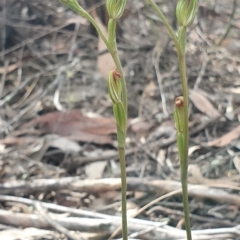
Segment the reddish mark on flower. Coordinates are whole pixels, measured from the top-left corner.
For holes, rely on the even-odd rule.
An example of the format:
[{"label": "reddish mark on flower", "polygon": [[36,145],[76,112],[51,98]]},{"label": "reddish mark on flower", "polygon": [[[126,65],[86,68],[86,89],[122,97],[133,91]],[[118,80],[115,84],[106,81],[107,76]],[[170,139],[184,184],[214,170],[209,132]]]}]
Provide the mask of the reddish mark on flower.
[{"label": "reddish mark on flower", "polygon": [[183,96],[180,96],[175,98],[175,104],[177,108],[178,106],[178,108],[183,106],[184,104],[184,100]]},{"label": "reddish mark on flower", "polygon": [[121,75],[117,68],[116,67],[113,71],[113,77],[115,81],[120,78],[121,78]]}]

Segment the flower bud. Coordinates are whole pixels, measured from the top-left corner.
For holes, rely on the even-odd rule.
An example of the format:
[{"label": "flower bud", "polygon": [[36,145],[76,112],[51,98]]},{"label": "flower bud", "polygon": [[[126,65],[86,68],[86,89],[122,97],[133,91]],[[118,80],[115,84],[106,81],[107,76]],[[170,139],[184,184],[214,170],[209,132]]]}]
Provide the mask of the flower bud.
[{"label": "flower bud", "polygon": [[111,19],[119,19],[122,15],[125,9],[126,4],[126,0],[107,0],[106,5],[110,20]]},{"label": "flower bud", "polygon": [[178,0],[177,6],[176,9],[176,14],[179,25],[185,27],[189,27],[193,22],[197,11],[198,5],[197,0]]},{"label": "flower bud", "polygon": [[185,126],[185,118],[186,118],[184,110],[184,99],[182,96],[175,98],[175,103],[174,116],[175,124],[177,132],[177,144],[179,152],[180,162],[185,161],[186,158],[185,153],[186,136],[184,134],[184,128],[189,126]]},{"label": "flower bud", "polygon": [[174,102],[175,102],[174,117],[176,128],[178,133],[183,132],[184,126],[184,120],[185,116],[184,109],[184,100],[183,96],[180,96],[176,98]]},{"label": "flower bud", "polygon": [[121,102],[122,84],[121,80],[121,76],[120,72],[116,69],[115,69],[110,72],[107,80],[107,84],[109,96],[114,104]]}]

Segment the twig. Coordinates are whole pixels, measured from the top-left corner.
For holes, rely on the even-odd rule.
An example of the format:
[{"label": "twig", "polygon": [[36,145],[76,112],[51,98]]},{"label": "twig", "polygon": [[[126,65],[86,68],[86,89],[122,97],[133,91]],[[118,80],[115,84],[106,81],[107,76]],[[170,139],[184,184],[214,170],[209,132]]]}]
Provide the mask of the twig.
[{"label": "twig", "polygon": [[166,103],[166,99],[165,94],[163,88],[162,79],[159,67],[159,61],[161,53],[160,45],[160,41],[158,41],[155,48],[154,47],[153,58],[153,62],[156,73],[157,79],[159,85],[159,89],[161,98],[163,112],[166,118],[167,116],[168,118],[169,114],[167,110]]},{"label": "twig", "polygon": [[[114,227],[115,223],[113,223],[109,220],[105,219],[93,219],[89,218],[69,217],[65,217],[55,216],[53,219],[55,223],[69,230],[87,232],[93,232],[98,233],[106,232],[110,233]],[[54,226],[48,222],[44,219],[34,214],[16,213],[9,211],[4,210],[0,210],[0,223],[7,224],[18,227],[35,227],[43,229],[48,229]],[[64,235],[67,232],[65,231]],[[63,230],[62,228],[60,232]]]},{"label": "twig", "polygon": [[232,10],[229,21],[224,33],[221,37],[217,42],[216,45],[217,47],[221,46],[222,43],[228,35],[231,29],[233,20],[234,20],[234,16],[236,12],[237,8],[237,0],[234,0],[232,8]]},{"label": "twig", "polygon": [[[117,224],[117,225],[121,223],[121,219],[120,217],[103,214],[84,210],[80,209],[76,209],[62,206],[50,203],[41,202],[42,206],[47,209],[56,212],[69,213],[81,217],[83,216],[92,218],[105,219],[109,220],[112,223]],[[240,230],[238,226],[237,227],[223,228],[212,229],[200,230],[192,230],[194,240],[207,239],[212,240],[225,239],[229,238],[236,239],[236,235],[240,236]],[[166,237],[161,236],[163,239],[180,240],[185,240],[184,235],[185,237],[185,231],[168,226],[164,226],[154,229],[158,232],[164,233]],[[158,226],[159,222],[153,222],[146,220],[131,218],[127,221],[129,222],[129,229],[136,231],[136,229],[143,230],[149,227]],[[29,199],[19,197],[9,196],[0,195],[0,201],[3,202],[9,201],[13,202],[17,202],[28,205],[35,205],[37,201]],[[223,238],[219,238],[219,234],[221,234]],[[191,190],[191,188],[188,189]]]},{"label": "twig", "polygon": [[[48,224],[54,228],[59,232],[64,234],[66,236],[71,240],[79,240],[79,239],[79,238],[74,236],[65,228],[56,221],[52,219],[51,218],[47,212],[43,207],[40,202],[36,202],[35,205],[34,205],[38,212],[45,220]],[[85,238],[81,237],[80,239],[82,240],[85,240]]]},{"label": "twig", "polygon": [[199,86],[200,82],[201,82],[204,75],[206,71],[209,60],[208,56],[206,52],[204,52],[204,56],[205,58],[202,63],[202,66],[197,78],[195,83],[194,85],[194,89],[197,89]]},{"label": "twig", "polygon": [[11,228],[11,229],[1,231],[0,234],[0,239],[9,240],[24,240],[43,239],[55,239],[62,240],[61,235],[56,232],[48,230],[45,230],[34,228],[16,229],[12,227]]},{"label": "twig", "polygon": [[[81,180],[77,177],[65,177],[67,178],[51,179],[40,179],[29,181],[25,181],[9,182],[4,184],[0,184],[0,192],[3,194],[13,194],[17,195],[22,194],[31,194],[39,192],[52,191],[62,189],[67,189],[79,192],[79,191],[93,193],[97,193],[102,192],[108,190],[120,190],[121,186],[121,182],[120,178],[113,178],[90,180]],[[230,203],[235,205],[240,206],[239,196],[231,194],[226,191],[218,189],[210,188],[211,185],[217,188],[228,188],[232,186],[222,184],[220,185],[214,185],[212,184],[207,186],[201,185],[197,185],[189,184],[189,195],[193,197],[197,197],[209,199],[221,203]],[[181,183],[176,181],[160,180],[144,180],[136,178],[128,178],[127,189],[130,190],[146,192],[155,192],[168,193],[177,190],[181,189]]]},{"label": "twig", "polygon": [[79,28],[81,24],[80,22],[76,22],[73,36],[72,36],[70,48],[68,55],[68,61],[72,61],[73,59],[73,53],[76,48],[76,43],[77,45],[76,41],[78,34]]}]

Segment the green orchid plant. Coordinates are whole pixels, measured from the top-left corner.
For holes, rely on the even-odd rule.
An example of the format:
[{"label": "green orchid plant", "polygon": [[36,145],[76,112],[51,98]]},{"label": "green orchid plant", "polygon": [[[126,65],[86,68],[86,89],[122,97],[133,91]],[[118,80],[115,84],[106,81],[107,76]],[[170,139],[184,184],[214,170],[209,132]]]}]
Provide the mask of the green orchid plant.
[{"label": "green orchid plant", "polygon": [[189,129],[188,106],[188,83],[186,73],[186,60],[185,53],[186,45],[187,29],[193,22],[198,8],[198,4],[197,0],[178,0],[176,10],[176,14],[179,27],[176,35],[174,31],[170,25],[162,12],[158,7],[153,0],[148,0],[149,3],[153,8],[158,16],[162,21],[167,29],[175,45],[177,52],[182,85],[182,90],[183,96],[176,97],[175,102],[174,117],[177,133],[177,143],[179,155],[181,174],[182,193],[184,210],[185,224],[187,235],[187,240],[192,240],[191,231],[191,226],[189,214],[188,193],[188,183],[187,179],[188,173],[188,160],[189,138]]},{"label": "green orchid plant", "polygon": [[126,179],[126,172],[125,149],[125,144],[127,125],[127,94],[126,83],[124,75],[123,70],[119,56],[118,51],[116,40],[116,29],[117,21],[122,15],[125,9],[126,5],[126,0],[106,0],[106,6],[108,13],[109,18],[108,25],[108,38],[106,38],[96,22],[87,11],[82,8],[78,3],[77,0],[59,0],[71,9],[88,20],[95,28],[99,35],[102,39],[111,55],[115,64],[116,68],[109,73],[107,80],[107,84],[109,96],[113,104],[113,111],[117,126],[117,130],[118,150],[121,170],[122,200],[122,234],[123,240],[128,240],[127,221],[126,192],[127,188]]},{"label": "green orchid plant", "polygon": [[[126,83],[118,51],[116,40],[116,31],[117,21],[122,15],[126,6],[126,0],[106,0],[106,6],[109,17],[108,26],[108,37],[106,38],[96,22],[87,11],[80,6],[76,0],[59,0],[78,14],[84,17],[93,25],[105,44],[114,61],[116,68],[109,73],[107,80],[108,93],[113,105],[113,113],[116,120],[117,128],[118,151],[121,169],[122,193],[122,236],[123,240],[128,240],[127,221],[126,196],[126,172],[125,149],[125,144],[127,125],[127,94]],[[189,215],[188,202],[187,173],[188,169],[189,128],[188,127],[188,85],[186,73],[186,64],[185,53],[187,32],[187,28],[193,23],[198,7],[197,0],[178,0],[176,10],[176,14],[179,26],[178,32],[176,34],[171,26],[162,12],[153,0],[147,0],[164,24],[175,45],[177,51],[182,85],[182,90],[183,96],[180,96],[175,99],[174,118],[177,131],[177,143],[179,154],[181,173],[182,190],[184,210],[186,231],[188,240],[192,240],[191,233],[191,227]]]}]

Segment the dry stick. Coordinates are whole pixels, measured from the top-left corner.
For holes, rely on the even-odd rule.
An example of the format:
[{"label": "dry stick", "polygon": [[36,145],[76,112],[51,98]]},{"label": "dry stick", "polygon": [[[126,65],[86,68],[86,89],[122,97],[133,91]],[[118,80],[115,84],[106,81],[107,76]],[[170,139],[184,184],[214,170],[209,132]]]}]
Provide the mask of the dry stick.
[{"label": "dry stick", "polygon": [[[85,216],[93,218],[111,219],[109,220],[112,222],[116,222],[120,223],[121,222],[120,217],[113,216],[87,211],[84,210],[71,208],[50,203],[41,202],[42,205],[49,210],[51,210],[57,212],[69,213],[78,216]],[[230,228],[220,228],[216,229],[198,230],[194,230],[193,233],[198,237],[203,237],[200,239],[213,239],[213,237],[217,234],[224,233],[235,234],[234,237],[236,234],[240,235],[239,227],[234,227]],[[17,202],[28,205],[35,205],[35,203],[40,201],[38,201],[24,198],[11,196],[1,195],[0,196],[0,201],[6,202],[5,201]],[[139,226],[140,225],[144,225],[145,227],[144,228],[151,226],[155,226],[159,223],[153,222],[151,222],[147,220],[135,219],[131,218],[130,217],[129,222]],[[177,234],[178,238],[175,240],[184,239],[179,236],[183,234],[185,235],[185,231],[181,230],[178,229]],[[166,226],[166,229],[164,226],[164,231],[170,231],[174,234],[176,234],[176,232],[173,232],[176,229],[168,226]],[[207,238],[209,233],[210,236],[211,234],[210,238]],[[214,238],[215,239],[221,239],[219,238]],[[188,189],[191,190],[191,187]],[[157,230],[159,231],[161,228]]]},{"label": "dry stick", "polygon": [[[211,217],[205,217],[190,213],[191,220],[192,219],[196,219],[194,220],[199,221],[205,223],[211,223],[216,224],[222,226],[229,226],[233,227],[236,226],[236,223],[234,223],[229,220],[220,219]],[[147,214],[145,215],[150,215],[156,211],[160,211],[159,210],[169,216],[176,216],[184,217],[184,213],[182,211],[169,208],[164,207],[162,206],[158,206],[158,205],[153,207],[145,213]]]},{"label": "dry stick", "polygon": [[135,238],[142,235],[150,232],[157,228],[162,226],[163,225],[167,224],[167,220],[166,222],[161,223],[156,226],[151,227],[138,232],[134,233],[130,235],[129,234],[129,238]]},{"label": "dry stick", "polygon": [[[90,180],[80,180],[79,177],[64,177],[66,178],[54,179],[40,179],[29,181],[25,181],[9,182],[4,184],[0,184],[0,192],[3,194],[13,194],[17,195],[21,194],[31,194],[39,192],[51,191],[63,189],[66,189],[74,191],[81,192],[97,193],[102,191],[111,190],[119,190],[121,187],[121,179],[119,178],[102,179]],[[231,194],[226,191],[217,189],[210,189],[208,186],[220,187],[236,189],[236,186],[221,185],[210,185],[206,186],[202,185],[197,185],[189,184],[190,189],[188,194],[193,197],[197,197],[209,199],[221,203],[227,203],[234,204],[240,206],[239,196]],[[180,189],[182,185],[177,181],[155,180],[148,181],[136,178],[128,178],[127,186],[129,191],[156,192],[161,192],[165,193]],[[197,191],[195,187],[198,187]]]},{"label": "dry stick", "polygon": [[[117,225],[108,219],[96,219],[81,217],[65,217],[54,214],[53,221],[60,225],[69,230],[87,232],[102,233],[104,232],[110,234],[112,228]],[[21,227],[35,227],[44,229],[48,229],[52,227],[52,224],[50,224],[46,221],[42,217],[35,214],[29,213],[17,213],[6,210],[0,210],[0,223],[7,224],[12,226]],[[40,203],[37,201],[40,205],[45,203]]]},{"label": "dry stick", "polygon": [[237,0],[234,0],[232,10],[229,21],[224,33],[221,37],[216,44],[217,48],[218,47],[221,45],[228,35],[231,29],[233,20],[234,20],[234,16],[236,12],[237,8]]},{"label": "dry stick", "polygon": [[24,240],[43,239],[62,239],[60,234],[57,234],[55,231],[49,230],[38,229],[34,227],[29,228],[19,229],[14,228],[11,226],[10,226],[6,229],[1,228],[0,237],[0,239],[7,240],[11,239],[12,240]]},{"label": "dry stick", "polygon": [[[46,208],[54,211],[68,213],[79,216],[87,216],[90,218],[80,218],[83,220],[79,223],[79,218],[73,217],[71,221],[65,218],[56,220],[61,224],[74,230],[79,230],[79,227],[81,227],[82,231],[86,231],[90,232],[98,230],[102,231],[102,230],[106,231],[110,234],[114,226],[114,229],[117,225],[121,223],[121,217],[107,215],[88,211],[61,206],[50,203],[44,203],[43,201],[42,205]],[[185,236],[185,231],[173,228],[169,226],[166,229],[162,227],[167,223],[161,223],[162,228],[159,228],[159,223],[146,220],[138,219],[129,219],[130,226],[129,230],[136,232],[138,230],[142,231],[149,227],[157,227],[159,237],[163,238],[167,236],[173,236],[172,240],[175,239],[174,235],[181,236]],[[25,224],[25,228],[28,219],[28,226],[32,226],[32,223],[38,224],[44,227],[43,223],[36,215],[22,214],[16,213],[17,220],[11,218],[16,215],[7,211],[0,210],[1,220],[5,220],[1,216],[10,216],[4,221],[15,223],[15,225],[19,225],[18,221],[26,217]],[[1,201],[9,201],[20,202],[24,204],[30,205],[34,205],[37,201],[23,198],[8,196],[0,196]],[[88,220],[95,223],[91,225],[91,229],[87,224],[88,229],[84,229]],[[30,219],[37,219],[35,222]],[[99,219],[92,219],[97,218]]]},{"label": "dry stick", "polygon": [[210,59],[209,58],[207,53],[205,51],[204,54],[204,58],[201,69],[196,80],[194,85],[194,89],[197,89],[199,85],[202,80],[202,79],[205,74],[207,67],[208,64]]},{"label": "dry stick", "polygon": [[77,22],[75,26],[74,33],[71,40],[71,44],[70,49],[68,55],[68,62],[72,61],[73,59],[73,57],[74,51],[77,45],[76,42],[77,38],[80,25],[80,22]]},{"label": "dry stick", "polygon": [[[71,240],[79,240],[79,238],[74,236],[64,227],[52,219],[50,217],[46,211],[43,207],[40,202],[36,202],[34,206],[38,211],[38,212],[45,220],[45,221],[59,232],[64,234],[66,236]],[[81,237],[80,240],[86,240],[85,238]]]},{"label": "dry stick", "polygon": [[163,88],[162,78],[159,67],[159,63],[158,61],[160,58],[161,54],[161,50],[162,50],[160,45],[160,41],[158,41],[155,48],[154,47],[154,52],[153,63],[155,70],[159,87],[160,94],[161,98],[163,112],[165,116],[165,117],[169,117],[169,114],[167,110],[166,103],[166,99],[165,94]]}]

